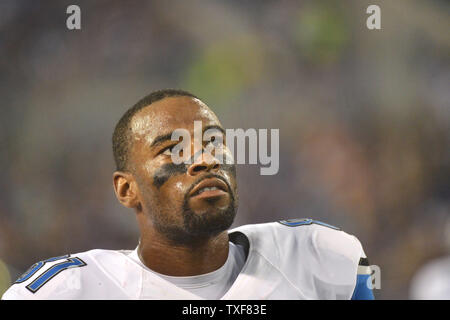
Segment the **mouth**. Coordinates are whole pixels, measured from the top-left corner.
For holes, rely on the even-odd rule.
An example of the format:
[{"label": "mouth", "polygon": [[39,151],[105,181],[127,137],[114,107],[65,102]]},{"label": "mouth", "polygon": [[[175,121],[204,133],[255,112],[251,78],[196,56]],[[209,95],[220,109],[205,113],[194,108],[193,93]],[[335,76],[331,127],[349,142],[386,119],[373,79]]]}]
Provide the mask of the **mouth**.
[{"label": "mouth", "polygon": [[189,194],[189,197],[198,199],[203,198],[219,197],[225,195],[229,192],[227,184],[223,181],[217,178],[209,178],[203,180],[195,186]]}]

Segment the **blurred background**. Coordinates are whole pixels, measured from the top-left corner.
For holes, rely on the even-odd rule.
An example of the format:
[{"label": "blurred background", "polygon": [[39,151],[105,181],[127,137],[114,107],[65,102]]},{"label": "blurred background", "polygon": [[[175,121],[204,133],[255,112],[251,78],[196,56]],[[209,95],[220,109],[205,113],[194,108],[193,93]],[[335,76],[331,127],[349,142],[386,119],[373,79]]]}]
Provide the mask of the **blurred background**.
[{"label": "blurred background", "polygon": [[[371,263],[381,267],[381,289],[375,292],[376,299],[414,299],[411,283],[423,266],[450,255],[450,2],[437,0],[371,1],[352,0],[342,1],[136,1],[35,1],[1,0],[0,5],[0,160],[0,294],[33,263],[50,257],[94,249],[135,249],[139,235],[133,212],[122,207],[115,198],[112,186],[113,163],[111,137],[114,126],[125,110],[151,91],[163,88],[179,88],[192,91],[214,110],[226,128],[280,128],[280,169],[276,176],[260,176],[260,165],[239,165],[238,172],[240,207],[234,226],[293,218],[313,218],[337,226],[359,238]],[[66,28],[66,7],[75,3],[81,7],[81,30],[71,31]],[[368,30],[366,9],[372,3],[381,7],[381,30]]]}]

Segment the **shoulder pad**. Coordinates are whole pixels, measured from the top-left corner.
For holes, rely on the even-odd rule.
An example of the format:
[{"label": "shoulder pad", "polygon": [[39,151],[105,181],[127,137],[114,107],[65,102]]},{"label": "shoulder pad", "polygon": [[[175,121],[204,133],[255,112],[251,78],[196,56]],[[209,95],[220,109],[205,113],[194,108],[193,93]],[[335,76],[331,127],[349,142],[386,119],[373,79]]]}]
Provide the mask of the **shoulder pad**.
[{"label": "shoulder pad", "polygon": [[20,276],[4,294],[2,299],[83,299],[90,297],[88,291],[92,291],[96,290],[95,285],[104,286],[104,271],[100,264],[104,261],[108,263],[117,265],[118,261],[117,257],[122,255],[119,251],[95,249],[89,251],[55,257],[40,261],[32,265],[25,273]]}]

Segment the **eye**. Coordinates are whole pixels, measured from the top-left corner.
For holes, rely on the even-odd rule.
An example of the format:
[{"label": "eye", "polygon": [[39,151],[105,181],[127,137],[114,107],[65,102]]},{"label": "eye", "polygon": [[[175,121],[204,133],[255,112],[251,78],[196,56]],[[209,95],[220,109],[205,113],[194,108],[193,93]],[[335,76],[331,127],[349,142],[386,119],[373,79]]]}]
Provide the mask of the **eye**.
[{"label": "eye", "polygon": [[212,136],[210,142],[209,140],[208,144],[212,143],[215,148],[219,147],[223,146],[223,141],[220,139],[216,139],[216,137],[214,136]]},{"label": "eye", "polygon": [[169,156],[173,155],[172,154],[172,151],[175,146],[176,145],[171,145],[167,147],[162,149],[159,154],[163,154]]}]

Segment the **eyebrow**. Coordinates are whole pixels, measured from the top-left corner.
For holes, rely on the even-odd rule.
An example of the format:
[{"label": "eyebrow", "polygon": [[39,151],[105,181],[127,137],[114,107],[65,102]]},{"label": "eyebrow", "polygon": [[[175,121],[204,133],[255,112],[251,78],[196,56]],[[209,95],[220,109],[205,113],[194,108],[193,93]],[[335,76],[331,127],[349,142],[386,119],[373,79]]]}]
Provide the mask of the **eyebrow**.
[{"label": "eyebrow", "polygon": [[205,127],[203,131],[203,133],[209,129],[215,129],[219,130],[224,136],[226,134],[225,130],[221,127],[217,125],[209,125]]},{"label": "eyebrow", "polygon": [[172,132],[170,133],[158,136],[154,139],[150,146],[151,147],[155,146],[156,145],[162,144],[164,141],[171,140]]},{"label": "eyebrow", "polygon": [[[169,132],[171,133],[164,134],[156,137],[151,144],[150,147],[153,147],[157,145],[161,144],[166,141],[171,139],[173,132]],[[211,129],[216,129],[220,131],[221,133],[225,135],[225,130],[221,127],[217,125],[209,125],[203,128],[203,130],[202,135],[206,130]]]}]

